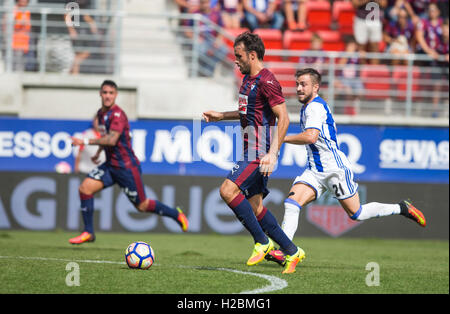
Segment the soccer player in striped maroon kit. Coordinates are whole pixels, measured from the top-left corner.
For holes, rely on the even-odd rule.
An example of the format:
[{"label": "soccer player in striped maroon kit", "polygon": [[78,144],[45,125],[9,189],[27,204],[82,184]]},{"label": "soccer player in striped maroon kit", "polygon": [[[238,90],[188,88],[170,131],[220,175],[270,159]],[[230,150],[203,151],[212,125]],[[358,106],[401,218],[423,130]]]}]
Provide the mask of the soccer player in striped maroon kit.
[{"label": "soccer player in striped maroon kit", "polygon": [[78,244],[95,241],[93,218],[94,208],[94,194],[117,183],[137,209],[142,212],[151,212],[163,216],[171,217],[179,224],[183,231],[187,231],[188,225],[188,220],[180,208],[173,209],[158,201],[146,198],[141,176],[140,162],[135,155],[131,145],[130,128],[126,113],[115,103],[118,92],[116,82],[107,79],[101,85],[100,94],[102,105],[98,111],[97,116],[102,137],[87,139],[72,138],[73,145],[99,145],[98,151],[91,159],[96,162],[102,150],[105,150],[106,161],[91,171],[80,185],[79,189],[84,229],[80,235],[69,240],[70,244]]},{"label": "soccer player in striped maroon kit", "polygon": [[236,163],[221,186],[220,193],[222,198],[253,237],[255,244],[252,254],[247,262],[248,266],[259,264],[274,247],[272,240],[279,244],[282,252],[286,255],[284,273],[293,273],[297,264],[305,257],[304,251],[293,243],[285,234],[272,214],[263,204],[263,199],[269,192],[267,188],[268,177],[273,171],[278,158],[279,151],[289,124],[289,120],[285,102],[280,85],[273,74],[263,66],[263,60],[265,49],[261,38],[255,34],[246,32],[239,35],[234,43],[235,62],[244,76],[239,92],[238,110],[229,112],[205,111],[202,116],[206,122],[211,122],[223,120],[240,120],[243,135],[244,151],[243,158]]}]

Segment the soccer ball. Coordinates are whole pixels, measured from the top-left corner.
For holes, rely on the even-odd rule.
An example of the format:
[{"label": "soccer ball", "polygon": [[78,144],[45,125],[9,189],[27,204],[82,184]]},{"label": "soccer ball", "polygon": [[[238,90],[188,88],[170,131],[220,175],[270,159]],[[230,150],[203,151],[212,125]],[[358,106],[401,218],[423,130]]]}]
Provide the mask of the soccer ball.
[{"label": "soccer ball", "polygon": [[154,256],[155,258],[154,252],[151,246],[146,243],[141,241],[137,241],[130,244],[127,248],[125,254],[125,259],[127,264],[130,268],[139,269],[147,269],[151,267],[154,261]]}]

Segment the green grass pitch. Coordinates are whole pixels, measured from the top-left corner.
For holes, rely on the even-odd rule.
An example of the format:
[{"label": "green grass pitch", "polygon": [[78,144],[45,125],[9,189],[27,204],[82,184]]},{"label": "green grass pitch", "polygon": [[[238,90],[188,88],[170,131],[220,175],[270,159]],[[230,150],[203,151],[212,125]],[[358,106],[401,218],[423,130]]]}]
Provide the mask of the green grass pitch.
[{"label": "green grass pitch", "polygon": [[[96,242],[77,246],[70,245],[67,239],[78,234],[59,231],[49,232],[12,231],[2,230],[0,234],[0,294],[20,293],[109,293],[192,294],[228,294],[252,291],[274,294],[323,294],[380,293],[384,294],[435,293],[449,294],[449,241],[427,240],[407,240],[334,238],[296,238],[294,242],[304,249],[307,257],[297,268],[297,272],[290,275],[281,275],[282,268],[273,262],[264,261],[256,266],[248,267],[245,263],[251,252],[253,245],[250,236],[178,234],[128,233],[98,233]],[[124,263],[124,252],[129,243],[139,240],[146,241],[153,247],[156,257],[155,264],[148,270],[131,270]],[[374,279],[376,268],[365,268],[370,263],[377,263],[379,285],[367,285],[366,278]],[[78,264],[79,285],[73,285],[73,268],[66,268],[71,261]]]}]

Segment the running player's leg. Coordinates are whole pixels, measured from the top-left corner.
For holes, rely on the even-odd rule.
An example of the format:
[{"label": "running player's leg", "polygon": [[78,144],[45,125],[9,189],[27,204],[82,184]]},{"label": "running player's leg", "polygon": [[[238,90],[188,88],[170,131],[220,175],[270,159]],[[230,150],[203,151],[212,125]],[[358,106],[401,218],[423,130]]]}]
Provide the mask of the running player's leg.
[{"label": "running player's leg", "polygon": [[83,181],[79,187],[80,204],[81,210],[84,226],[83,232],[79,236],[69,239],[70,244],[80,244],[86,242],[93,242],[95,239],[94,224],[93,220],[94,212],[94,195],[98,192],[102,190],[105,186],[104,180],[109,181],[110,179],[109,173],[103,165],[96,168],[92,171],[88,175]]},{"label": "running player's leg", "polygon": [[294,255],[297,250],[297,248],[293,242],[288,238],[279,225],[276,219],[273,215],[263,204],[263,194],[257,194],[248,199],[256,215],[257,219],[263,230],[270,238],[280,245],[281,250],[288,255]]},{"label": "running player's leg", "polygon": [[245,198],[240,189],[238,185],[234,182],[230,178],[225,179],[220,188],[220,196],[224,201],[233,211],[236,216],[239,220],[250,233],[253,238],[255,243],[266,244],[270,241],[269,240],[262,229],[257,220],[252,207],[249,201]]},{"label": "running player's leg", "polygon": [[169,217],[175,220],[180,226],[185,233],[188,227],[188,221],[184,213],[178,207],[175,209],[168,206],[156,200],[148,199],[146,196],[144,186],[142,180],[140,167],[131,167],[127,169],[114,170],[114,177],[121,188],[135,207],[137,209],[142,212],[151,212],[163,216]]},{"label": "running player's leg", "polygon": [[395,215],[402,215],[414,221],[424,228],[426,225],[426,221],[423,213],[407,201],[402,201],[397,204],[389,204],[374,202],[361,205],[358,194],[356,194],[348,199],[338,200],[351,219],[359,221],[368,220],[366,219]]},{"label": "running player's leg", "polygon": [[312,201],[318,199],[326,189],[320,182],[311,170],[306,169],[301,176],[296,177],[287,198],[284,201],[285,213],[281,227],[288,237],[292,240],[298,227],[299,215],[302,208]]},{"label": "running player's leg", "polygon": [[288,237],[288,238],[292,240],[298,227],[299,217],[301,209],[305,207],[307,204],[316,199],[316,192],[311,186],[300,182],[293,185],[290,190],[288,196],[284,202],[285,211],[283,220],[282,224],[282,228]]},{"label": "running player's leg", "polygon": [[421,226],[424,227],[426,223],[424,215],[410,203],[406,201],[402,201],[397,204],[389,204],[374,202],[367,203],[362,205],[360,202],[359,196],[356,190],[357,185],[353,180],[353,175],[347,176],[347,180],[343,181],[341,177],[340,182],[336,181],[333,181],[335,177],[329,181],[329,185],[331,185],[330,192],[335,193],[336,198],[338,199],[341,205],[352,220],[362,221],[373,218],[395,215],[402,215],[413,220]]},{"label": "running player's leg", "polygon": [[97,192],[101,191],[104,187],[104,185],[102,181],[90,178],[91,177],[86,177],[79,187],[79,193],[82,212],[83,219],[84,223],[84,230],[92,234],[94,233],[93,221],[94,203],[94,196]]}]

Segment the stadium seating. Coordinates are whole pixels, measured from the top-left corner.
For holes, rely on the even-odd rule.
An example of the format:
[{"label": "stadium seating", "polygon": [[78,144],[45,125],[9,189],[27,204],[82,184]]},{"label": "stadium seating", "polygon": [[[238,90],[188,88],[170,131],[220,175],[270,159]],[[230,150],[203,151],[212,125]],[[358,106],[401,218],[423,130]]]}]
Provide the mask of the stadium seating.
[{"label": "stadium seating", "polygon": [[296,95],[296,85],[295,76],[296,68],[290,67],[285,67],[281,68],[271,68],[269,69],[275,76],[279,82],[282,87],[283,90],[283,94],[288,97]]},{"label": "stadium seating", "polygon": [[316,1],[306,1],[307,21],[308,26],[309,24],[309,30],[312,31],[325,30],[329,30],[332,22],[331,6],[329,1],[321,0]]},{"label": "stadium seating", "polygon": [[[407,87],[408,73],[408,67],[399,65],[400,66],[394,66],[392,76],[393,84],[392,88],[396,90],[397,94],[396,95],[396,99],[402,101],[406,100]],[[419,67],[414,66],[412,70],[412,83],[411,87],[412,93],[412,99],[417,101],[418,97],[419,86],[418,81],[421,75]]]},{"label": "stadium seating", "polygon": [[[310,45],[312,34],[310,31],[298,32],[287,30],[284,34],[283,41],[283,45],[284,49],[291,50],[308,50],[310,47]],[[289,60],[291,62],[297,62],[298,60],[298,56],[294,57],[290,57]]]},{"label": "stadium seating", "polygon": [[390,81],[391,79],[391,74],[387,65],[362,65],[360,77],[364,84],[365,92],[365,98],[372,100],[378,100],[385,99],[389,98],[389,94],[391,87]]},{"label": "stadium seating", "polygon": [[[229,48],[229,52],[227,56],[231,61],[234,61],[234,51],[233,53],[234,40],[231,40],[225,37],[224,36],[224,41]],[[225,31],[229,34],[234,38],[235,38],[240,34],[246,31],[250,31],[249,30],[248,28],[238,28],[236,29],[225,29]]]},{"label": "stadium seating", "polygon": [[[281,31],[277,29],[256,29],[255,28],[254,33],[259,35],[263,41],[265,46],[266,52],[269,50],[273,49],[278,50],[282,50],[283,48],[283,36]],[[282,61],[282,57],[280,56],[271,56],[266,54],[265,58],[264,56],[264,61]]]},{"label": "stadium seating", "polygon": [[339,31],[333,31],[328,30],[324,31],[316,31],[319,36],[323,41],[323,50],[326,51],[343,51],[345,48],[345,44],[341,37],[341,35]]},{"label": "stadium seating", "polygon": [[352,3],[349,1],[335,1],[333,4],[332,17],[337,26],[337,30],[344,35],[353,35],[353,21],[355,13]]}]

